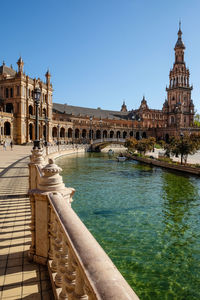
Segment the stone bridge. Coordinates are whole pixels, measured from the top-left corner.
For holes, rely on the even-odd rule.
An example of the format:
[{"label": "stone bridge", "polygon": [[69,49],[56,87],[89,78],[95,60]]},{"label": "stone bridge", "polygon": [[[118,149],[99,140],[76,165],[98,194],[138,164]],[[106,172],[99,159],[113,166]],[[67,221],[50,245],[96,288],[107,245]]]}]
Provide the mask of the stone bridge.
[{"label": "stone bridge", "polygon": [[104,148],[110,144],[117,144],[121,145],[125,143],[126,139],[120,138],[105,138],[101,139],[97,139],[91,140],[91,144],[90,149],[92,151],[100,151]]}]

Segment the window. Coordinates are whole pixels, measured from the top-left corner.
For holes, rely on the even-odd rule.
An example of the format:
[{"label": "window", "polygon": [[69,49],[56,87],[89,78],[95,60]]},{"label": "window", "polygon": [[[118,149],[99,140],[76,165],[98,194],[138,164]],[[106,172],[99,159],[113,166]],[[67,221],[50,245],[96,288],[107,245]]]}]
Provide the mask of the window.
[{"label": "window", "polygon": [[6,89],[6,98],[10,97],[9,96],[9,91],[7,87]]},{"label": "window", "polygon": [[10,96],[12,99],[13,95],[13,88],[11,88],[10,91]]},{"label": "window", "polygon": [[20,90],[18,85],[17,88],[17,96],[20,96]]}]

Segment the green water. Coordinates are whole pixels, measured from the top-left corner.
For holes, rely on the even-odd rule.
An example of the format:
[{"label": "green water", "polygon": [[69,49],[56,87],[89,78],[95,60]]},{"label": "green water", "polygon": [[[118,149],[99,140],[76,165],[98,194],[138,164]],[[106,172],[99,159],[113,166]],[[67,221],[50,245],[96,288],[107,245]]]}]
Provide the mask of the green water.
[{"label": "green water", "polygon": [[63,169],[62,174],[66,185],[76,189],[72,206],[94,236],[141,299],[200,299],[200,178],[169,172],[160,168],[154,168],[130,161],[121,163],[116,162],[115,159],[109,159],[107,155],[99,154],[86,154],[82,156],[62,157],[56,161]]}]

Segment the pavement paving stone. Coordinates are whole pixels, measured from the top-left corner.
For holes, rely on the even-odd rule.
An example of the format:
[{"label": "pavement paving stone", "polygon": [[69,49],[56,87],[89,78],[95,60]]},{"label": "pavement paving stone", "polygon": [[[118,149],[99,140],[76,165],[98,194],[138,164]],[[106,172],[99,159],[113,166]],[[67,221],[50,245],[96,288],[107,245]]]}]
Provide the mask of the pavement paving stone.
[{"label": "pavement paving stone", "polygon": [[28,168],[29,156],[31,153],[31,147],[21,146],[15,146],[13,151],[9,150],[4,151],[0,148],[0,299],[4,300],[21,299],[32,299],[49,300],[54,299],[49,278],[48,272],[46,267],[38,265],[29,261],[27,255],[31,240],[31,235],[29,226],[31,217],[30,204],[28,196]]}]

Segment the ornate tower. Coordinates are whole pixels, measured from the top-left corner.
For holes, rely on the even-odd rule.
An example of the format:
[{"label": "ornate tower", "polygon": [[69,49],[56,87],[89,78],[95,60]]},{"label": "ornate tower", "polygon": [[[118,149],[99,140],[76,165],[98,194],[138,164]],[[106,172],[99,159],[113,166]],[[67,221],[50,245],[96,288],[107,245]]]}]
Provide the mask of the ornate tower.
[{"label": "ornate tower", "polygon": [[125,103],[125,101],[123,101],[123,103],[121,107],[121,112],[127,112],[127,107]]},{"label": "ornate tower", "polygon": [[167,100],[163,107],[164,112],[168,114],[167,119],[168,126],[181,127],[187,127],[192,126],[193,122],[194,110],[194,106],[191,97],[192,86],[190,86],[189,81],[189,75],[190,77],[189,69],[185,67],[184,54],[185,46],[182,40],[181,22],[179,24],[178,39],[175,45],[175,61],[173,67],[170,71],[169,78],[169,87],[166,88],[167,94]]},{"label": "ornate tower", "polygon": [[17,62],[18,66],[18,73],[23,74],[23,71],[24,63],[21,57],[21,55]]}]

